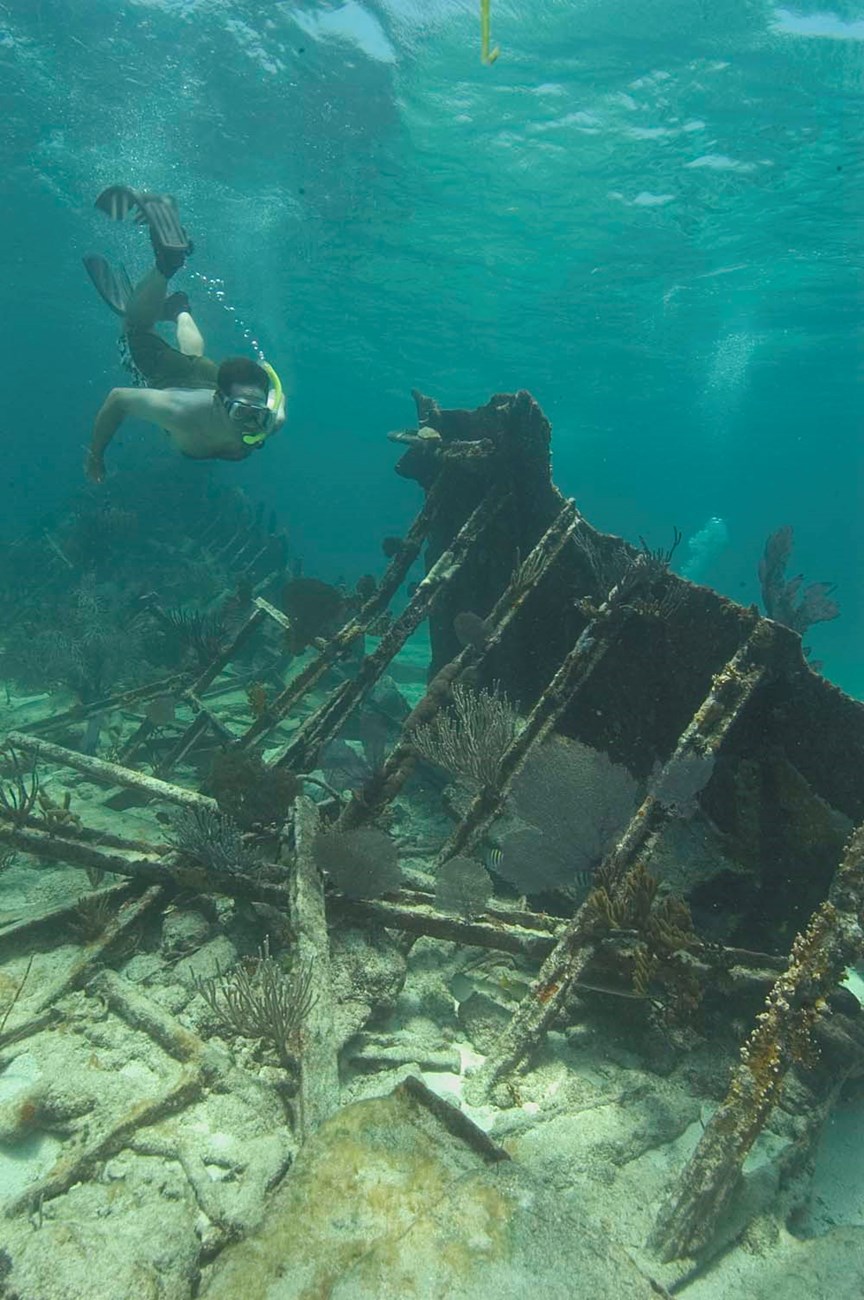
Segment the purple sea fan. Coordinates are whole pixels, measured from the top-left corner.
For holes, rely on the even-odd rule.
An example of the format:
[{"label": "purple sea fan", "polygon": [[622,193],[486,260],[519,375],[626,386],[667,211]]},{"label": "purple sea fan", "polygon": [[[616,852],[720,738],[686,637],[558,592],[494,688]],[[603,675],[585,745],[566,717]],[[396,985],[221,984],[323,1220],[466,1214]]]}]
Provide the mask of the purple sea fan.
[{"label": "purple sea fan", "polygon": [[698,796],[712,778],[716,756],[710,752],[702,754],[691,752],[675,756],[664,766],[657,769],[651,779],[650,792],[661,805],[676,816],[686,818],[693,816],[698,808]]},{"label": "purple sea fan", "polygon": [[637,782],[625,768],[613,762],[607,755],[569,737],[557,736],[532,751],[514,782],[508,806],[526,826],[509,832],[502,841],[500,859],[495,866],[496,872],[522,892],[534,893],[556,888],[583,887],[632,816],[636,806]]}]

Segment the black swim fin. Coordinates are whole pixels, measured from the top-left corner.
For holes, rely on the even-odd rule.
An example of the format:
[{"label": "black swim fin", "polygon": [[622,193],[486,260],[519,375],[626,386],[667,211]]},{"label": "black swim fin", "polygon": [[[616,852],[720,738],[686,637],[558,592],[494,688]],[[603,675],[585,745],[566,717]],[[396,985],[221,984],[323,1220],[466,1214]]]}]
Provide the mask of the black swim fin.
[{"label": "black swim fin", "polygon": [[123,220],[133,209],[137,209],[136,222],[148,226],[158,268],[167,278],[182,267],[193,246],[180,222],[176,201],[169,195],[136,191],[126,186],[110,186],[97,197],[95,205],[113,220]]},{"label": "black swim fin", "polygon": [[103,300],[119,316],[124,316],[132,294],[132,284],[124,266],[120,265],[116,270],[100,255],[88,255],[83,258],[83,262],[91,281]]}]

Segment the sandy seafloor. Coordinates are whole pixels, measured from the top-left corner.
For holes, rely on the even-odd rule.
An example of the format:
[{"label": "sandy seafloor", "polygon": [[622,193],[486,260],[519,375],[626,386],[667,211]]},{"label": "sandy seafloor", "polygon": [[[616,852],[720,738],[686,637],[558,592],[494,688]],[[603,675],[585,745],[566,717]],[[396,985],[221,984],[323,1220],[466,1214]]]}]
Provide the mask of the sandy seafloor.
[{"label": "sandy seafloor", "polygon": [[[625,1016],[577,1014],[564,1031],[552,1033],[533,1067],[514,1082],[507,1108],[472,1108],[462,1099],[466,1072],[479,1063],[532,973],[499,957],[424,937],[409,945],[391,933],[340,923],[332,935],[333,980],[345,1032],[354,1034],[343,1056],[342,1107],[298,1154],[286,1116],[283,1071],[254,1042],[226,1037],[190,980],[225,968],[250,946],[251,917],[228,898],[204,907],[191,895],[148,922],[110,963],[142,1017],[119,1013],[101,975],[62,996],[51,1024],[0,1051],[0,1293],[21,1300],[218,1297],[515,1297],[650,1297],[670,1287],[694,1300],[855,1299],[864,1296],[864,1094],[849,1095],[827,1121],[814,1163],[777,1185],[801,1126],[781,1105],[747,1162],[746,1179],[724,1231],[731,1243],[688,1279],[689,1262],[661,1266],[644,1247],[659,1205],[721,1095],[733,1055],[700,1041],[658,1073],[637,1053]],[[8,926],[92,892],[85,872],[19,856],[0,875],[0,1020],[34,950],[33,967],[5,1028],[27,1021],[93,942],[64,926],[29,948],[1,947]],[[162,838],[152,805],[116,812],[104,807],[105,790],[67,770],[45,768],[44,781],[55,800],[68,789],[84,823],[142,840]],[[436,791],[398,805],[393,828],[411,879],[448,830]],[[396,1087],[410,1075],[461,1110],[511,1158],[492,1162]],[[410,704],[422,693],[427,649],[420,638],[393,664],[393,677]],[[3,731],[27,725],[63,701],[13,696],[0,710]],[[66,1191],[23,1205],[27,1189],[73,1160],[82,1174]],[[864,983],[853,974],[849,984],[864,1001]],[[195,1036],[183,1058],[183,1029]],[[152,1122],[141,1122],[142,1107],[153,1106]]]}]

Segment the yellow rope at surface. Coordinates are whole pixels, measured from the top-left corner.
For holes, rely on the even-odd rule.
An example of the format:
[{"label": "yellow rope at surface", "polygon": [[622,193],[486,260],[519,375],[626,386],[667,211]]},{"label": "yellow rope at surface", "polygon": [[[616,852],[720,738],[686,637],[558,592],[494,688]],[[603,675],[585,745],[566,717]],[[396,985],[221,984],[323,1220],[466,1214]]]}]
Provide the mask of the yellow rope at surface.
[{"label": "yellow rope at surface", "polygon": [[490,50],[490,0],[480,0],[481,28],[481,59],[484,64],[491,65],[499,57],[500,49],[497,45]]}]

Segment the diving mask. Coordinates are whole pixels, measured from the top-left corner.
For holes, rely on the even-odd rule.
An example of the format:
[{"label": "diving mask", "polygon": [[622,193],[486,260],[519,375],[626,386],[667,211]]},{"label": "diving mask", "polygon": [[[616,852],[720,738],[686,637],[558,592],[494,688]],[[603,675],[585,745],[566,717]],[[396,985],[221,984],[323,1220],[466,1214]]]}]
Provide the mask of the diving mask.
[{"label": "diving mask", "polygon": [[258,447],[274,432],[282,404],[283,394],[281,382],[273,367],[265,362],[260,362],[261,367],[267,374],[269,381],[269,392],[265,403],[254,402],[243,398],[232,399],[220,394],[220,399],[230,421],[244,431],[241,438],[244,444],[251,447]]}]

